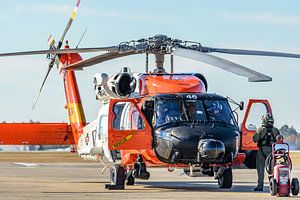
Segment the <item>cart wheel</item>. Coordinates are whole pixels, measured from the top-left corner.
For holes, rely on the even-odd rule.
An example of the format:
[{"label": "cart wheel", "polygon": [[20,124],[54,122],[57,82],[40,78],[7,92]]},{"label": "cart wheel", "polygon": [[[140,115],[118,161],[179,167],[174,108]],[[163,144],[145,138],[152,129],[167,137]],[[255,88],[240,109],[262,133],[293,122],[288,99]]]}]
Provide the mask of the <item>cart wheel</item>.
[{"label": "cart wheel", "polygon": [[232,168],[230,167],[231,168],[227,168],[218,178],[218,182],[219,188],[231,188],[232,186],[233,177],[232,176]]},{"label": "cart wheel", "polygon": [[277,182],[275,178],[274,180],[273,176],[270,180],[269,191],[270,189],[270,193],[273,197],[274,196],[277,194]]},{"label": "cart wheel", "polygon": [[299,182],[297,178],[293,178],[291,184],[291,191],[293,195],[298,195],[299,191]]},{"label": "cart wheel", "polygon": [[124,169],[121,165],[117,164],[116,164],[112,166],[110,170],[110,177],[111,185],[124,186],[125,182],[125,178],[126,178],[125,174],[125,170]]}]

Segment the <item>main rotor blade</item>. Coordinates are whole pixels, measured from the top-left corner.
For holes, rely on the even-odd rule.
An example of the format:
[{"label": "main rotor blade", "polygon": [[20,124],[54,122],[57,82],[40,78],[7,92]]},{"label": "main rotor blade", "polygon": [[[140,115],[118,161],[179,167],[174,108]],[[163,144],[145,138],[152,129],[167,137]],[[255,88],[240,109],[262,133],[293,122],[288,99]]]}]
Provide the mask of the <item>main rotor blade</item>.
[{"label": "main rotor blade", "polygon": [[76,16],[77,11],[80,4],[80,0],[78,0],[76,5],[73,11],[67,24],[61,37],[58,44],[57,49],[60,49],[63,43],[64,39],[72,24],[74,19]]},{"label": "main rotor blade", "polygon": [[270,81],[273,79],[272,78],[263,74],[253,70],[240,65],[224,59],[211,55],[194,50],[190,50],[181,48],[176,48],[173,52],[172,54],[174,55],[183,57],[195,60],[212,65],[214,66],[230,72],[241,76],[247,77],[249,82],[259,82]]},{"label": "main rotor blade", "polygon": [[216,48],[205,47],[203,48],[209,52],[209,53],[212,52],[222,53],[240,55],[246,55],[263,56],[281,57],[294,58],[300,58],[300,54],[289,53],[279,52],[268,51],[254,50],[235,49],[217,48]]},{"label": "main rotor blade", "polygon": [[0,54],[0,57],[17,56],[26,55],[30,55],[49,54],[54,54],[79,53],[88,53],[104,51],[117,51],[119,47],[115,46],[111,46],[109,47],[104,47],[86,48],[68,49],[58,49],[46,50],[28,51],[20,52],[4,53]]},{"label": "main rotor blade", "polygon": [[64,68],[64,69],[69,70],[81,70],[85,67],[87,67],[100,63],[110,60],[118,58],[135,54],[137,54],[138,53],[134,52],[118,53],[116,52],[111,52],[103,54],[91,58],[74,63]]}]

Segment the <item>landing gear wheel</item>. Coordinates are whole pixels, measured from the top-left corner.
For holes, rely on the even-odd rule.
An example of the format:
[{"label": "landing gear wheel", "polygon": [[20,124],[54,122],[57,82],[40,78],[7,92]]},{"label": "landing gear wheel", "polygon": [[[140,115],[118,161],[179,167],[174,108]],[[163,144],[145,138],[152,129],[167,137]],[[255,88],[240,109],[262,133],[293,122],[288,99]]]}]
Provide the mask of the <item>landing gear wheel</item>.
[{"label": "landing gear wheel", "polygon": [[135,181],[135,179],[132,174],[132,172],[131,172],[127,179],[126,185],[134,185]]},{"label": "landing gear wheel", "polygon": [[232,186],[232,179],[233,181],[232,173],[232,169],[231,167],[226,169],[225,169],[223,173],[218,177],[218,182],[219,188],[231,188]]},{"label": "landing gear wheel", "polygon": [[108,189],[124,189],[124,186],[126,177],[124,168],[120,165],[118,164],[114,164],[110,169],[110,186],[112,187]]},{"label": "landing gear wheel", "polygon": [[298,195],[299,191],[299,182],[297,178],[293,178],[291,184],[291,191],[294,196],[297,195]]},{"label": "landing gear wheel", "polygon": [[246,151],[245,154],[246,152],[246,157],[244,161],[245,166],[250,169],[256,169],[256,161],[257,151],[253,151],[255,150],[251,151]]},{"label": "landing gear wheel", "polygon": [[275,178],[274,180],[273,176],[270,180],[270,183],[269,188],[271,196],[275,196],[277,193],[277,182]]}]

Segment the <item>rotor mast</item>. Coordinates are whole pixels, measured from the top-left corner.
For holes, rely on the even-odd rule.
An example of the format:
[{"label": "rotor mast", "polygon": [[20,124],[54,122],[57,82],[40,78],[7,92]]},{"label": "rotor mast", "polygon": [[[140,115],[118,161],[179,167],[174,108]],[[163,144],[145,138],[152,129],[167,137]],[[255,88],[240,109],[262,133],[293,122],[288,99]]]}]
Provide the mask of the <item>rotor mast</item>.
[{"label": "rotor mast", "polygon": [[155,73],[165,73],[164,62],[164,54],[160,53],[155,53],[155,62],[156,68],[154,70]]},{"label": "rotor mast", "polygon": [[165,55],[167,52],[167,45],[166,47],[167,41],[171,38],[169,38],[165,35],[159,34],[149,38],[147,42],[150,48],[150,52],[154,54],[155,56],[155,66],[156,68],[154,70],[155,73],[165,73],[166,71],[164,67],[164,60]]}]

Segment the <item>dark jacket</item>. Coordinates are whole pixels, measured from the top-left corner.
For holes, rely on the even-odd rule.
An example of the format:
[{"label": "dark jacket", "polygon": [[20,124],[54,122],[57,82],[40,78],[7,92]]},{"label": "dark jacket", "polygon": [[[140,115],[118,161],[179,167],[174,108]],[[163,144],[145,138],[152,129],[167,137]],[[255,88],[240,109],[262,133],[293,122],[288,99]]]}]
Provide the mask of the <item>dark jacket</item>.
[{"label": "dark jacket", "polygon": [[[253,137],[253,141],[258,144],[258,147],[266,146],[270,146],[274,143],[276,142],[276,137],[281,134],[280,133],[278,129],[274,127],[266,128],[268,127],[262,126],[256,132]],[[270,133],[269,137],[268,134],[268,133]]]}]

